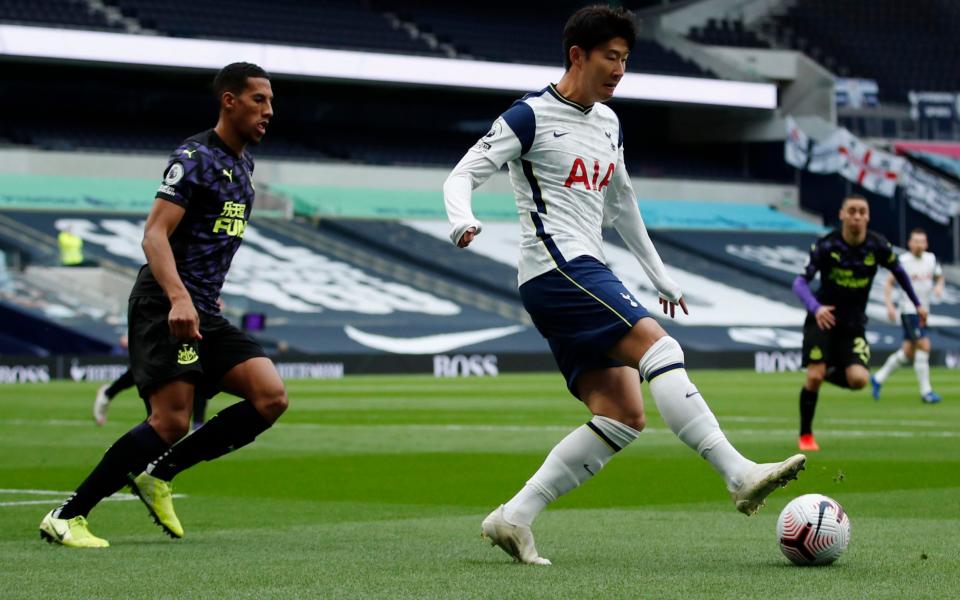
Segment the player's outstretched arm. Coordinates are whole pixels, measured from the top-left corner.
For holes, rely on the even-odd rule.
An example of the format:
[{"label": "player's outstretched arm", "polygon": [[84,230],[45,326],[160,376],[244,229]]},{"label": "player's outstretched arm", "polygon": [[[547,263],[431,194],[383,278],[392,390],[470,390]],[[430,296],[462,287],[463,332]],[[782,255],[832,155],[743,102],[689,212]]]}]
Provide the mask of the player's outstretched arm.
[{"label": "player's outstretched arm", "polygon": [[459,247],[464,248],[482,231],[482,224],[473,214],[471,205],[472,191],[484,183],[507,162],[518,158],[531,147],[536,128],[535,119],[532,109],[523,102],[517,102],[494,122],[489,132],[468,151],[449,175],[443,186],[445,208],[452,227],[450,235],[451,241]]},{"label": "player's outstretched arm", "polygon": [[186,211],[183,207],[161,198],[157,198],[147,219],[142,246],[151,272],[171,302],[171,309],[168,320],[172,334],[178,339],[183,340],[202,339],[199,330],[199,317],[191,299],[178,273],[169,238],[182,219]]},{"label": "player's outstretched arm", "polygon": [[810,255],[802,273],[797,276],[793,282],[792,289],[797,296],[801,300],[808,312],[814,315],[818,327],[823,330],[831,329],[836,323],[836,319],[833,313],[835,306],[823,306],[816,298],[809,285],[820,269],[820,251],[819,242],[812,244]]},{"label": "player's outstretched arm", "polygon": [[620,157],[614,173],[613,180],[606,196],[605,213],[605,221],[614,227],[629,249],[637,259],[647,276],[658,291],[664,312],[673,317],[677,304],[688,314],[681,288],[668,274],[660,256],[650,238],[638,206],[636,196],[624,165],[622,147]]},{"label": "player's outstretched arm", "polygon": [[480,154],[471,149],[456,166],[446,180],[443,186],[444,203],[448,219],[452,227],[450,235],[451,241],[459,247],[466,247],[482,229],[482,224],[472,213],[472,192],[499,170],[499,166]]},{"label": "player's outstretched arm", "polygon": [[893,301],[893,288],[895,281],[895,277],[891,274],[886,279],[884,287],[884,302],[886,307],[888,319],[892,322],[896,322],[897,311]]}]

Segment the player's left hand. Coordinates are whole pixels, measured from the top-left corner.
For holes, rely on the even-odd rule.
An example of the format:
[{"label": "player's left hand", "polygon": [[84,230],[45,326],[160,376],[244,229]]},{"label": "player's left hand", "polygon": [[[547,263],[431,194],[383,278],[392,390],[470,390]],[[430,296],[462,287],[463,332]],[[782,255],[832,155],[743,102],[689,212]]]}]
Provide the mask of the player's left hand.
[{"label": "player's left hand", "polygon": [[466,248],[474,239],[476,237],[477,231],[476,227],[470,227],[463,234],[458,242],[457,246],[460,248]]},{"label": "player's left hand", "polygon": [[921,327],[926,327],[927,320],[928,316],[928,311],[925,306],[921,306],[917,307],[917,313],[919,317]]},{"label": "player's left hand", "polygon": [[690,315],[685,302],[685,299],[681,296],[677,302],[672,302],[664,298],[660,298],[659,301],[665,315],[669,315],[670,318],[675,318],[675,308],[679,303],[679,305],[685,315]]}]

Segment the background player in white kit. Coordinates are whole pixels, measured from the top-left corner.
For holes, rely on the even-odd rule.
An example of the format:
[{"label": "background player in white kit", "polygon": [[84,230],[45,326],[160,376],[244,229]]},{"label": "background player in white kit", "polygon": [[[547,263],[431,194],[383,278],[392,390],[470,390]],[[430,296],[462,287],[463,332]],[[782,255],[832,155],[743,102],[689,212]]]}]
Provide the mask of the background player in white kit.
[{"label": "background player in white kit", "polygon": [[471,211],[471,192],[507,163],[521,221],[520,295],[538,330],[546,338],[571,391],[595,416],[555,445],[542,466],[512,499],[492,512],[482,523],[482,534],[521,563],[551,564],[537,553],[529,526],[546,505],[591,478],[618,452],[637,438],[645,423],[640,377],[650,382],[650,390],[665,421],[681,440],[705,458],[722,476],[738,510],[749,515],[756,511],[770,492],[794,479],[806,460],[799,454],[780,463],[757,464],[743,457],[726,438],[712,412],[686,374],[682,350],[603,263],[602,224],[613,224],[658,291],[663,311],[673,317],[677,305],[688,312],[680,287],[669,277],[645,229],[624,163],[622,130],[616,113],[601,103],[610,99],[624,74],[625,62],[637,36],[631,12],[602,6],[583,7],[571,17],[564,28],[565,73],[559,82],[514,103],[456,166],[444,185],[445,206],[452,225],[451,240],[462,249],[472,243],[483,227]]},{"label": "background player in white kit", "polygon": [[[882,385],[894,370],[912,361],[920,389],[922,401],[926,403],[938,403],[942,398],[932,389],[929,371],[929,358],[931,344],[926,325],[922,323],[912,302],[901,292],[898,299],[899,311],[893,304],[893,294],[894,278],[891,274],[886,282],[884,292],[885,302],[890,320],[895,321],[898,314],[903,327],[904,339],[901,349],[890,356],[882,367],[871,379],[873,398],[879,400]],[[928,245],[927,235],[923,229],[917,228],[911,231],[908,243],[908,252],[899,256],[899,261],[910,278],[914,289],[923,306],[930,306],[931,294],[940,299],[943,295],[945,280],[941,268],[934,254],[927,251]]]}]

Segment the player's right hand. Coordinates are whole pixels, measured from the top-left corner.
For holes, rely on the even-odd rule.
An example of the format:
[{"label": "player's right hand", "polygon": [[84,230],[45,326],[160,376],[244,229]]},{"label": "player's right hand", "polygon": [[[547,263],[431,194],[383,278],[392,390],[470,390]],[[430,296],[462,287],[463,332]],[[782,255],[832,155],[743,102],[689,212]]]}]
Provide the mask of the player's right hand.
[{"label": "player's right hand", "polygon": [[894,307],[890,306],[887,306],[887,315],[890,322],[897,323],[897,313]]},{"label": "player's right hand", "polygon": [[465,248],[473,241],[476,236],[477,231],[476,227],[469,227],[464,233],[461,237],[457,244],[459,248]]},{"label": "player's right hand", "polygon": [[171,309],[168,316],[168,322],[171,333],[176,339],[183,341],[201,340],[202,337],[199,331],[199,316],[191,300],[189,298],[185,300],[175,301],[171,303]]},{"label": "player's right hand", "polygon": [[822,330],[830,330],[836,323],[836,318],[833,312],[835,310],[835,306],[822,306],[815,312],[815,317],[818,327]]}]

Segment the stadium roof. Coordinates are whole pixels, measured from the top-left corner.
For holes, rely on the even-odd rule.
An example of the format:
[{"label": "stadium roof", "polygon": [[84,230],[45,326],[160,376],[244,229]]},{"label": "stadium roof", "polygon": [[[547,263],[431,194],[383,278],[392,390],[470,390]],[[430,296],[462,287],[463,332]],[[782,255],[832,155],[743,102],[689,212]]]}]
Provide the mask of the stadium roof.
[{"label": "stadium roof", "polygon": [[[228,63],[243,60],[256,63],[275,74],[325,79],[524,92],[550,81],[558,81],[562,73],[560,68],[530,65],[278,45],[140,35],[93,31],[10,25],[0,25],[0,57],[27,58],[203,69],[217,69]],[[618,85],[617,98],[642,101],[707,105],[771,110],[777,108],[777,87],[772,84],[631,73]]]}]

